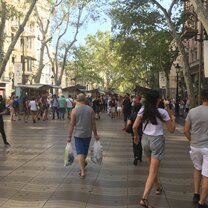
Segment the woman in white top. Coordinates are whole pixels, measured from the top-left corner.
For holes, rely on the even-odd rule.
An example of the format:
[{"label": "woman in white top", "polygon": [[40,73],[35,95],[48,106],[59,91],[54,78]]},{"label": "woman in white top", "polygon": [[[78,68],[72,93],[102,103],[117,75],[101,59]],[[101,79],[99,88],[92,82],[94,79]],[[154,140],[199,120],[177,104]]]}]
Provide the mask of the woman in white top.
[{"label": "woman in white top", "polygon": [[162,190],[159,185],[157,175],[160,163],[164,156],[165,142],[163,128],[163,123],[165,123],[168,131],[174,134],[175,128],[175,123],[174,116],[172,112],[169,108],[163,109],[157,107],[160,100],[160,96],[158,91],[152,90],[146,94],[144,103],[144,107],[141,108],[135,121],[133,126],[134,136],[134,141],[137,145],[140,140],[137,129],[140,123],[143,122],[143,127],[142,146],[144,154],[147,158],[149,163],[149,174],[146,182],[144,191],[143,196],[139,204],[144,207],[149,208],[154,207],[149,204],[148,199],[150,193],[153,186],[154,185],[156,191],[154,192],[158,195],[160,195]]},{"label": "woman in white top", "polygon": [[37,109],[37,104],[35,100],[35,98],[32,98],[30,102],[29,103],[30,110],[32,115],[33,123],[36,123],[36,119]]},{"label": "woman in white top", "polygon": [[11,121],[15,121],[15,113],[13,105],[14,100],[14,96],[12,97],[11,98],[9,103],[10,115],[10,119]]}]

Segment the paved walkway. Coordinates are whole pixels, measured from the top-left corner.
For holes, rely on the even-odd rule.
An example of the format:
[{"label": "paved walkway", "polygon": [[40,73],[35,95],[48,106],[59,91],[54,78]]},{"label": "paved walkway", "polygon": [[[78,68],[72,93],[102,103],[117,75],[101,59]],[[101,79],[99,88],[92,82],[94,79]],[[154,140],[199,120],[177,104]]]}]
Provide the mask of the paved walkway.
[{"label": "paved walkway", "polygon": [[[88,162],[86,178],[83,180],[78,177],[79,168],[76,160],[71,167],[63,167],[63,152],[67,133],[68,121],[49,121],[45,122],[41,121],[35,124],[29,123],[25,124],[21,121],[11,123],[9,120],[5,122],[8,139],[12,144],[11,148],[5,148],[0,140],[0,207],[5,208],[99,208],[137,208],[136,202],[141,197],[148,172],[148,167],[145,160],[138,167],[133,166],[132,149],[132,143],[130,135],[121,131],[122,124],[120,120],[116,119],[111,119],[107,115],[103,115],[101,120],[97,121],[99,133],[102,139],[102,144],[104,148],[104,160],[101,166]],[[152,192],[150,198],[151,203],[158,208],[192,208],[193,206],[191,201],[193,188],[192,179],[192,165],[188,153],[189,150],[188,143],[182,134],[182,127],[178,126],[177,132],[173,135],[167,135],[167,140],[166,157],[161,166],[159,179],[164,191],[161,196],[157,196]]]}]

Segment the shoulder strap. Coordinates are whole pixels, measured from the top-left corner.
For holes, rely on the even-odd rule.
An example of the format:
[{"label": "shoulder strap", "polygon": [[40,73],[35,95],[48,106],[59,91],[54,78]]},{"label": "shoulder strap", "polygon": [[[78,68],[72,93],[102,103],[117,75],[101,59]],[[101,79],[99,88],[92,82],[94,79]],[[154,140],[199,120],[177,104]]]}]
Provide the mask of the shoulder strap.
[{"label": "shoulder strap", "polygon": [[149,121],[147,121],[144,127],[143,132],[145,130],[147,125]]}]

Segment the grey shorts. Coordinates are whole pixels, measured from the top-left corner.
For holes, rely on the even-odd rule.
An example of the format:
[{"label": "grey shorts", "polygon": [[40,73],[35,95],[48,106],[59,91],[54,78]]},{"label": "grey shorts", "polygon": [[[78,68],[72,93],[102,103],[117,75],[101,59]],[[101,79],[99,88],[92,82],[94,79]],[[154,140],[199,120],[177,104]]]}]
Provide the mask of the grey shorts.
[{"label": "grey shorts", "polygon": [[165,139],[163,135],[157,136],[151,136],[144,134],[143,133],[142,140],[142,144],[143,152],[146,157],[150,157],[150,156],[158,160],[162,160],[164,158],[165,150]]}]

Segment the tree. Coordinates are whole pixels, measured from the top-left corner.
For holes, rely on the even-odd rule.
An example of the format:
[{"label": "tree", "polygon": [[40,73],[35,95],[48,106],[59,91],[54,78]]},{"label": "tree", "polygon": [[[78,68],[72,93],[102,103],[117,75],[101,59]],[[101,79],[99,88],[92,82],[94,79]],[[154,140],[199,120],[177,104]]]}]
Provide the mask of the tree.
[{"label": "tree", "polygon": [[[38,0],[32,0],[32,1],[28,10],[26,14],[15,35],[11,43],[6,52],[5,56],[3,56],[3,58],[0,64],[0,77],[1,77],[5,70],[7,63],[14,48],[14,47],[23,31],[24,31],[24,28],[30,16],[31,15],[37,1]],[[2,7],[3,9],[6,5],[4,1],[1,1],[1,6],[4,6]],[[4,14],[2,16],[3,18],[3,22],[2,20],[1,24],[5,24],[4,21]],[[3,25],[0,27],[4,28],[5,26]]]},{"label": "tree", "polygon": [[[156,11],[152,11],[149,5],[150,4],[141,4],[135,1],[128,2],[122,1],[118,1],[114,6],[110,13],[114,23],[113,27],[114,27],[116,32],[114,36],[116,41],[121,41],[119,52],[121,54],[123,63],[129,66],[128,69],[128,80],[124,81],[132,83],[132,87],[136,85],[141,85],[146,87],[155,88],[159,88],[158,83],[158,75],[159,71],[164,71],[168,79],[171,66],[177,55],[177,51],[172,51],[170,46],[172,41],[172,38],[169,32],[167,32],[165,27],[161,28],[161,22],[164,22],[163,17]],[[138,6],[143,5],[143,7]]]},{"label": "tree", "polygon": [[2,62],[4,55],[4,48],[5,32],[4,34],[5,30],[6,21],[11,19],[15,17],[17,17],[21,14],[15,9],[15,6],[13,5],[8,4],[6,1],[0,0],[0,63]]},{"label": "tree", "polygon": [[108,90],[114,88],[119,89],[120,84],[122,80],[124,68],[120,64],[120,57],[117,51],[118,43],[113,42],[111,37],[110,32],[103,32],[99,31],[94,35],[88,35],[86,39],[86,45],[77,48],[74,53],[73,66],[69,69],[74,71],[74,75],[78,81],[84,82],[82,83],[87,85],[87,83],[92,85],[96,84],[96,86],[102,86],[102,88]]},{"label": "tree", "polygon": [[208,33],[208,13],[202,1],[200,0],[190,0],[190,1],[194,7],[195,11],[198,16],[199,19],[202,23],[207,33]]},{"label": "tree", "polygon": [[194,92],[192,82],[190,71],[190,68],[187,54],[186,53],[184,44],[178,33],[176,24],[174,22],[172,19],[172,11],[174,7],[178,2],[178,0],[173,0],[168,10],[165,9],[158,1],[154,0],[149,0],[158,7],[162,12],[166,20],[167,24],[169,28],[169,31],[173,38],[173,39],[175,42],[181,55],[182,60],[183,64],[183,74],[186,85],[188,96],[189,97],[191,106],[194,107],[196,104],[196,100],[194,99],[193,92]]},{"label": "tree", "polygon": [[[95,7],[95,2],[97,2],[97,0],[82,0],[78,1],[72,0],[67,0],[62,2],[63,4],[53,17],[54,21],[53,29],[52,30],[58,26],[59,30],[58,31],[58,35],[53,35],[53,42],[55,43],[55,47],[54,58],[52,55],[47,44],[47,50],[50,61],[52,66],[52,70],[54,75],[55,83],[60,86],[64,71],[67,63],[70,57],[70,50],[72,50],[74,45],[77,40],[77,36],[79,32],[80,27],[87,21],[90,16],[91,18],[91,13]],[[69,28],[74,31],[73,36],[71,41],[69,41],[70,37],[66,37],[67,32]],[[65,39],[63,38],[67,38],[67,40]]]},{"label": "tree", "polygon": [[35,77],[35,82],[38,83],[40,82],[41,74],[44,67],[45,66],[44,61],[45,51],[47,43],[52,40],[52,35],[50,31],[50,23],[52,16],[54,13],[56,9],[63,1],[63,0],[52,2],[50,0],[46,1],[46,7],[48,7],[50,3],[49,11],[44,12],[44,16],[45,15],[47,16],[42,17],[39,10],[43,10],[46,8],[41,8],[36,5],[34,10],[37,17],[37,21],[39,28],[40,31],[42,35],[39,39],[41,43],[39,59],[38,70]]},{"label": "tree", "polygon": [[[126,1],[120,0],[116,2],[116,5],[112,12],[112,16],[114,16],[114,22],[116,26],[116,31],[120,29],[121,30],[120,34],[127,37],[131,36],[135,37],[136,36],[143,37],[140,40],[142,46],[148,44],[148,39],[145,43],[143,40],[148,33],[153,34],[160,31],[167,32],[171,35],[172,41],[170,42],[175,42],[180,53],[182,57],[183,67],[183,73],[186,85],[189,98],[192,106],[195,106],[195,101],[193,97],[193,88],[191,80],[190,71],[188,60],[188,58],[185,52],[185,47],[180,37],[180,32],[182,27],[181,14],[182,14],[180,10],[178,12],[174,11],[174,18],[173,15],[173,11],[176,7],[178,2],[177,0],[173,0],[168,10],[165,9],[158,1],[154,0],[150,0],[148,1],[144,0],[138,1],[134,0]],[[157,8],[153,6],[156,4]],[[154,66],[150,68],[155,68]],[[148,60],[144,60],[144,62]]]}]

